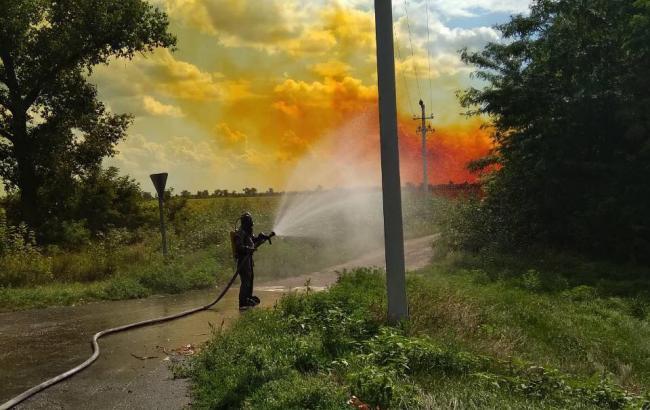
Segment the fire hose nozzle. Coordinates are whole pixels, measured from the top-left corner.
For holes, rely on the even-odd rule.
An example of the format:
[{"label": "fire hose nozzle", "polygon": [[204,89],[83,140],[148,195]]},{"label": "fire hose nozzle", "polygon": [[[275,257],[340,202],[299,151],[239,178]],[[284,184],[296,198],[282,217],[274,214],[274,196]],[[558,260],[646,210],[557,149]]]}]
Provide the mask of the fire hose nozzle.
[{"label": "fire hose nozzle", "polygon": [[258,236],[264,241],[268,240],[269,244],[272,244],[271,238],[272,238],[277,235],[273,231],[268,234],[269,235],[262,233]]}]

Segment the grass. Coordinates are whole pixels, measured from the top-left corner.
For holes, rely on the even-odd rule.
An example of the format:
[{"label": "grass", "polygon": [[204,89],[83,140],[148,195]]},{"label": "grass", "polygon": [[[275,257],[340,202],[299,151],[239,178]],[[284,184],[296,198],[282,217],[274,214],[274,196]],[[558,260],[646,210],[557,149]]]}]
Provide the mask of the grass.
[{"label": "grass", "polygon": [[208,287],[224,280],[231,275],[232,269],[229,245],[226,240],[235,219],[243,209],[252,209],[261,224],[268,224],[275,206],[272,198],[228,198],[207,200],[189,200],[186,205],[176,211],[168,226],[168,233],[170,257],[163,258],[160,251],[160,234],[155,227],[146,227],[134,232],[120,230],[112,231],[79,250],[68,251],[54,247],[40,249],[30,245],[15,247],[19,250],[2,258],[3,269],[0,273],[0,311],[17,310],[83,303],[92,300],[114,300],[145,297],[154,294],[183,292],[187,290]]},{"label": "grass", "polygon": [[178,293],[192,289],[206,288],[225,278],[229,271],[219,271],[215,269],[216,261],[209,251],[203,250],[182,258],[165,261],[161,258],[157,258],[149,264],[135,265],[128,271],[114,274],[107,279],[87,282],[55,282],[50,284],[15,288],[0,288],[0,310],[20,310],[52,306],[71,305],[88,302],[94,300],[117,300],[146,297],[154,294],[167,293]]},{"label": "grass", "polygon": [[373,407],[391,408],[638,408],[650,406],[650,320],[634,308],[636,296],[609,295],[594,288],[569,283],[550,289],[541,285],[558,274],[533,263],[522,271],[499,275],[501,263],[488,264],[468,256],[451,255],[440,262],[408,276],[409,320],[396,327],[388,326],[385,317],[385,284],[382,272],[363,270],[343,274],[338,283],[327,292],[287,295],[273,309],[248,312],[228,330],[216,332],[199,356],[179,373],[192,378],[194,406],[198,408],[341,409],[350,407],[346,402],[353,396]]},{"label": "grass", "polygon": [[[245,210],[251,211],[254,217],[257,231],[270,231],[273,227],[273,219],[281,197],[236,197],[227,198],[192,199],[185,202],[177,200],[168,207],[168,232],[170,257],[163,260],[160,250],[160,235],[156,224],[145,226],[135,231],[113,230],[74,251],[51,246],[45,249],[37,247],[24,239],[29,233],[4,225],[7,235],[0,235],[0,249],[9,249],[4,254],[0,251],[0,311],[6,311],[83,303],[92,300],[113,300],[144,297],[154,294],[179,292],[211,286],[228,278],[233,270],[228,232],[233,229],[237,218]],[[308,273],[355,258],[364,248],[341,240],[335,243],[299,238],[275,238],[271,249],[263,249],[255,255],[259,280]],[[406,236],[411,237],[434,233],[437,228],[434,216],[443,213],[433,211],[443,206],[444,201],[435,199],[425,202],[413,198],[405,201]],[[146,204],[153,216],[157,215],[156,201]]]},{"label": "grass", "polygon": [[636,297],[602,296],[593,288],[583,285],[552,291],[530,287],[532,271],[525,271],[521,278],[488,280],[484,270],[456,268],[445,264],[437,264],[414,275],[411,279],[410,291],[419,296],[412,299],[412,330],[481,354],[487,354],[503,360],[514,358],[535,362],[542,366],[556,368],[566,372],[587,375],[606,375],[619,384],[633,391],[641,391],[650,387],[650,323],[646,314],[640,316],[635,307],[638,302]]}]

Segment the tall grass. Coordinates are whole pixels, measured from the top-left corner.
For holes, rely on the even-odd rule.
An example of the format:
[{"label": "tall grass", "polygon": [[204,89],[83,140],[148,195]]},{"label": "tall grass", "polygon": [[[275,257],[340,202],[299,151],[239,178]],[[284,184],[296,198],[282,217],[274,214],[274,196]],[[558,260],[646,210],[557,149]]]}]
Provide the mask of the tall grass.
[{"label": "tall grass", "polygon": [[[236,197],[187,200],[176,198],[168,204],[167,213],[170,257],[163,259],[156,216],[157,210],[155,201],[145,204],[150,223],[136,230],[113,229],[90,239],[79,240],[76,248],[52,246],[38,248],[33,239],[35,235],[24,226],[11,226],[7,224],[4,214],[0,214],[0,310],[7,310],[75,303],[92,299],[115,299],[147,296],[154,293],[176,292],[209,286],[229,275],[233,266],[228,234],[243,211],[251,211],[256,222],[255,231],[270,231],[273,227],[274,213],[281,199],[277,197]],[[278,238],[270,249],[262,249],[256,255],[258,278],[283,277],[311,272],[357,257],[360,250],[337,243],[325,245],[317,240]],[[407,224],[407,236],[417,236],[433,233],[437,228],[435,215],[443,214],[434,210],[441,207],[441,202],[433,199],[427,201],[418,196],[405,202],[405,220]],[[75,237],[86,238],[77,232]],[[175,275],[167,275],[172,270]]]},{"label": "tall grass", "polygon": [[[623,331],[621,339],[628,335],[626,329],[633,323],[640,335],[627,343],[631,355],[615,348],[617,340],[611,333],[604,339],[598,331],[579,333],[589,326],[591,313],[577,302],[568,316],[578,329],[568,331],[575,339],[565,339],[567,331],[555,325],[544,327],[549,315],[568,309],[567,305],[535,304],[536,295],[522,289],[510,289],[519,296],[505,298],[513,310],[527,314],[515,314],[499,320],[505,312],[493,308],[492,290],[482,299],[483,288],[471,279],[440,271],[424,271],[408,280],[411,319],[397,327],[388,326],[385,319],[385,282],[381,272],[366,270],[343,274],[336,286],[325,292],[287,295],[273,309],[249,312],[229,330],[217,332],[199,356],[179,373],[192,377],[195,405],[199,408],[305,408],[324,409],[345,408],[352,395],[373,408],[636,408],[650,405],[647,390],[649,384],[643,369],[647,345],[638,343],[650,336],[647,323],[633,318],[622,324],[616,307],[609,307],[602,326]],[[588,346],[600,345],[600,351],[631,366],[627,380],[621,380],[605,366],[599,369],[580,366],[581,357],[561,352],[569,340]],[[527,337],[526,343],[501,353],[498,343],[510,331]],[[540,346],[550,346],[559,360],[547,360],[548,351]],[[446,281],[450,286],[436,291]],[[530,320],[540,315],[540,322]],[[444,282],[436,278],[443,274]]]}]

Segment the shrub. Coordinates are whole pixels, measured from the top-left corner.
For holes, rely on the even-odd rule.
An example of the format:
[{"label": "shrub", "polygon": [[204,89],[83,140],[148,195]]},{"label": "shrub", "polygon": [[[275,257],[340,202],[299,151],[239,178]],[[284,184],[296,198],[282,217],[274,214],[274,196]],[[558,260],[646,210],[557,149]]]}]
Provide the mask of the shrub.
[{"label": "shrub", "polygon": [[325,377],[304,376],[297,372],[290,372],[287,376],[269,382],[263,385],[250,396],[244,403],[242,408],[247,409],[292,410],[307,409],[324,410],[347,409],[351,408],[347,405],[346,389]]},{"label": "shrub", "polygon": [[563,291],[563,295],[568,298],[575,301],[586,301],[594,299],[599,295],[596,289],[590,286],[584,285],[580,285],[564,292]]},{"label": "shrub", "polygon": [[136,278],[128,277],[118,277],[111,281],[105,289],[103,295],[106,299],[113,300],[118,300],[134,298],[142,298],[150,295],[151,291],[143,286]]},{"label": "shrub", "polygon": [[538,272],[534,269],[530,269],[524,273],[521,278],[522,286],[526,289],[530,291],[537,291],[541,290],[542,286],[542,281]]},{"label": "shrub", "polygon": [[648,294],[641,294],[631,298],[630,304],[630,314],[635,317],[641,319],[645,319],[650,312],[650,298]]},{"label": "shrub", "polygon": [[81,221],[63,221],[61,224],[61,232],[60,239],[57,244],[67,249],[79,249],[90,244],[91,238],[91,234],[90,230],[86,228],[85,223]]},{"label": "shrub", "polygon": [[10,225],[7,221],[4,211],[0,209],[0,286],[9,286],[7,287],[32,285],[48,281],[52,279],[52,268],[50,259],[42,254],[36,245],[34,232],[29,230],[25,224],[20,224],[16,226]]}]

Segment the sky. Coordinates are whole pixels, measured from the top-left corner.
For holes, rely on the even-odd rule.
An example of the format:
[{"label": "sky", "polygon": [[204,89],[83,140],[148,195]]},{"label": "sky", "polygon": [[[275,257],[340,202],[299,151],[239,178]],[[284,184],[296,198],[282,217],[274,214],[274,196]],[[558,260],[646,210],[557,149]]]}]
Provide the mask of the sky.
[{"label": "sky", "polygon": [[[131,112],[135,117],[127,139],[118,145],[118,154],[105,162],[134,177],[145,190],[152,190],[149,173],[169,171],[168,186],[191,191],[256,187],[259,191],[285,189],[288,181],[299,181],[305,190],[320,185],[337,185],[336,179],[313,179],[305,162],[337,168],[342,162],[367,163],[379,170],[379,150],[374,19],[372,0],[309,1],[265,0],[153,0],[153,4],[169,13],[170,30],[179,39],[175,50],[160,49],[151,54],[137,56],[132,60],[115,60],[94,70],[92,77],[101,98],[113,113]],[[481,86],[471,75],[472,69],[461,62],[457,51],[465,46],[476,51],[490,41],[501,41],[493,25],[507,21],[512,14],[526,13],[530,0],[393,0],[400,151],[402,182],[421,183],[420,136],[415,132],[419,123],[411,118],[419,112],[418,99],[422,99],[435,119],[429,123],[437,130],[427,140],[430,183],[465,182],[476,178],[464,169],[467,161],[483,156],[492,148],[488,129],[481,128],[482,119],[463,117],[455,93],[472,85]]]}]

